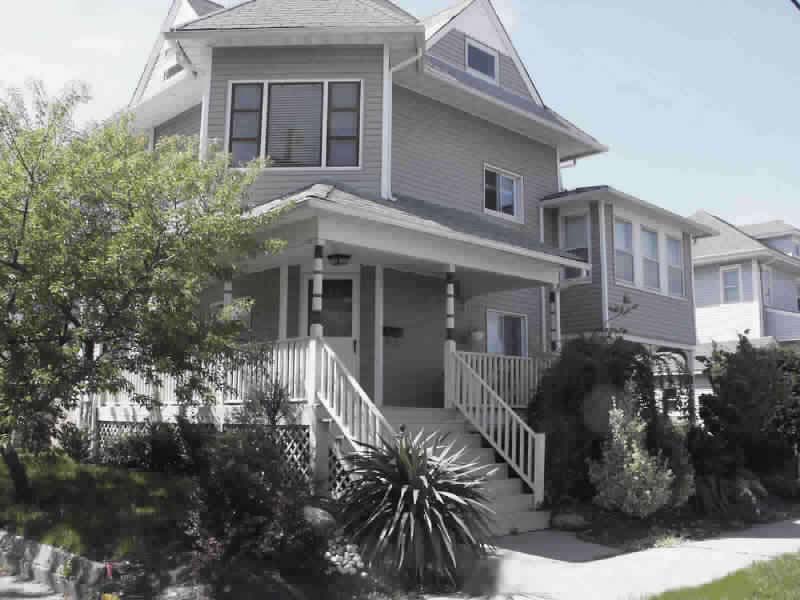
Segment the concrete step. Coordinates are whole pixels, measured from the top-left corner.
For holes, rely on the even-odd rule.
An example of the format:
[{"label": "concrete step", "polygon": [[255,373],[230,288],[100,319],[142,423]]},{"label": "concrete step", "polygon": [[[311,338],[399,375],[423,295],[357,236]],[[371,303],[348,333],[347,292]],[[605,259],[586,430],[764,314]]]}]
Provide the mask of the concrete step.
[{"label": "concrete step", "polygon": [[492,530],[495,535],[505,535],[543,530],[549,528],[551,511],[535,511],[531,509],[511,512],[504,512],[497,510]]},{"label": "concrete step", "polygon": [[412,436],[416,435],[418,432],[423,431],[425,435],[436,433],[456,435],[466,435],[476,433],[468,431],[466,423],[462,420],[457,420],[441,423],[408,423],[401,421],[395,421],[388,419],[390,423],[397,432],[401,426],[405,426],[405,430]]},{"label": "concrete step", "polygon": [[383,407],[381,410],[390,423],[403,423],[408,425],[417,424],[428,424],[452,422],[464,422],[463,416],[455,409],[421,408],[407,408]]},{"label": "concrete step", "polygon": [[498,470],[505,476],[501,478],[490,479],[487,483],[487,490],[489,495],[494,498],[509,495],[523,493],[523,486],[520,479],[507,477],[507,467]]},{"label": "concrete step", "polygon": [[506,494],[491,498],[492,503],[492,507],[495,511],[498,517],[503,517],[508,514],[514,514],[533,510],[533,494],[515,493],[517,494]]}]

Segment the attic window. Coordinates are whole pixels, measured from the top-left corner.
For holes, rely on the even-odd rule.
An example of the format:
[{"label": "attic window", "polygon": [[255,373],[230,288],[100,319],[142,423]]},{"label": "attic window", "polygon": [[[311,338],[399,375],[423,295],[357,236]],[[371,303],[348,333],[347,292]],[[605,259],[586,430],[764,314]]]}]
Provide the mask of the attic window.
[{"label": "attic window", "polygon": [[498,55],[496,51],[475,41],[466,39],[466,61],[467,71],[474,75],[493,83],[497,83],[497,71]]},{"label": "attic window", "polygon": [[168,80],[184,70],[183,66],[179,64],[175,64],[166,69],[164,73],[164,80]]}]

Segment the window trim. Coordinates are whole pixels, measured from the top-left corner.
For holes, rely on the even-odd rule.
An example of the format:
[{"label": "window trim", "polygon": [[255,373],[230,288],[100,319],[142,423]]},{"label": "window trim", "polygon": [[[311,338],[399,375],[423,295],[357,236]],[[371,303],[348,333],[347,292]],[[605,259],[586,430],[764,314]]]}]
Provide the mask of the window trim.
[{"label": "window trim", "polygon": [[[582,217],[585,221],[588,256],[587,268],[591,269],[592,261],[592,255],[591,212],[589,207],[581,207],[580,209],[559,211],[559,247],[568,252],[572,250],[566,246],[566,218]],[[567,278],[565,268],[563,279],[564,285],[572,285],[591,281],[591,270],[585,271],[581,277]]]},{"label": "window trim", "polygon": [[[262,116],[261,149],[260,158],[266,159],[267,135],[267,121],[269,102],[269,84],[293,84],[314,83],[323,84],[322,161],[320,167],[267,167],[272,172],[292,173],[303,172],[335,172],[360,171],[364,169],[365,115],[365,105],[366,87],[364,78],[309,78],[307,79],[270,79],[228,80],[226,103],[226,112],[224,148],[228,149],[230,145],[232,99],[232,89],[234,84],[260,84],[264,85]],[[327,162],[328,96],[328,87],[329,83],[359,83],[360,87],[359,128],[359,145],[358,166],[331,167],[325,166]],[[230,167],[242,170],[242,167]]]},{"label": "window trim", "polygon": [[[230,82],[226,126],[226,136],[225,149],[228,154],[232,154],[232,144],[237,141],[243,141],[248,142],[257,141],[259,148],[258,157],[263,157],[265,152],[265,139],[264,135],[265,127],[265,119],[267,118],[265,97],[267,93],[267,86],[258,82],[237,81],[235,82]],[[234,91],[237,86],[246,86],[248,85],[261,85],[261,93],[262,99],[260,112],[256,109],[235,111],[233,107],[233,97]],[[233,120],[235,112],[259,113],[259,134],[258,138],[233,138]]]},{"label": "window trim", "polygon": [[[639,238],[641,258],[642,288],[649,291],[653,291],[662,292],[662,265],[661,236],[658,230],[646,225],[639,223]],[[645,255],[643,241],[645,232],[656,235],[656,260]],[[658,287],[648,286],[646,280],[646,271],[645,266],[647,261],[651,262],[655,262],[658,270]]]},{"label": "window trim", "polygon": [[[499,85],[500,56],[498,51],[470,37],[466,37],[464,47],[465,71],[471,75],[493,84]],[[482,72],[471,67],[469,63],[469,50],[471,46],[492,56],[495,62],[495,74],[494,79]]]},{"label": "window trim", "polygon": [[[769,266],[765,264],[762,268],[763,275],[762,276],[762,287],[763,303],[766,308],[773,308],[774,292],[774,270]],[[769,285],[765,285],[768,281]]]},{"label": "window trim", "polygon": [[[679,299],[685,299],[687,295],[686,259],[684,243],[682,239],[670,234],[665,234],[666,264],[667,284],[667,294],[671,297]],[[678,268],[680,266],[683,292],[680,295],[672,293],[669,282],[669,277],[670,269]],[[669,244],[670,241],[678,242],[681,253],[681,265],[673,265],[670,263]]]},{"label": "window trim", "polygon": [[[636,233],[636,227],[633,220],[614,215],[613,238],[614,260],[614,278],[616,283],[623,285],[638,287],[637,282],[638,278],[637,273],[636,246],[637,246]],[[618,251],[631,255],[633,266],[633,280],[628,280],[620,277],[618,273],[616,255]],[[618,248],[617,244],[618,238],[616,231],[618,221],[631,226],[631,246],[630,250],[622,248]]]},{"label": "window trim", "polygon": [[[732,265],[734,266],[720,267],[719,271],[720,275],[720,305],[731,304],[740,304],[744,302],[742,271],[741,265]],[[725,299],[725,285],[724,274],[728,272],[732,272],[735,271],[738,273],[738,283],[739,299],[735,302],[727,302]]]},{"label": "window trim", "polygon": [[[523,176],[509,170],[501,168],[485,162],[483,166],[481,197],[481,203],[484,214],[518,223],[525,223],[524,204],[524,180]],[[499,210],[493,210],[486,207],[486,171],[493,171],[498,175],[507,177],[516,180],[514,204],[515,211],[514,215],[509,215]]]},{"label": "window trim", "polygon": [[[485,314],[485,327],[486,334],[485,349],[487,354],[490,354],[489,349],[489,315],[492,313],[501,316],[508,316],[521,318],[523,323],[522,328],[523,337],[522,344],[523,355],[519,358],[525,358],[529,357],[529,330],[528,315],[500,309],[492,308],[487,308]],[[504,354],[492,354],[498,356],[513,356]]]}]

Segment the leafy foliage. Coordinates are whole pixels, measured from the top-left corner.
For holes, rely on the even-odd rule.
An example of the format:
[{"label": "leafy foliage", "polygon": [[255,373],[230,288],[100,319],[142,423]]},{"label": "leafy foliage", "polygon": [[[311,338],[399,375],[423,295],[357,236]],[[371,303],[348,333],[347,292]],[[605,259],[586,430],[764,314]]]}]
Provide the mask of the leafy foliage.
[{"label": "leafy foliage", "polygon": [[346,491],[341,501],[343,507],[341,518],[344,532],[360,546],[366,563],[380,571],[399,574],[407,584],[420,585],[445,581],[455,583],[459,577],[459,556],[483,557],[489,547],[491,511],[487,504],[484,488],[485,478],[476,464],[463,464],[464,449],[454,451],[454,442],[447,443],[438,433],[426,436],[421,432],[413,438],[404,432],[395,440],[383,440],[381,447],[365,445],[363,450],[348,457],[353,483]]},{"label": "leafy foliage", "polygon": [[271,217],[247,217],[247,189],[258,174],[257,164],[245,171],[228,169],[228,157],[218,153],[201,162],[197,140],[174,138],[161,140],[152,152],[145,138],[132,132],[126,117],[87,131],[77,131],[70,120],[76,107],[89,100],[85,89],[72,89],[52,100],[37,83],[30,91],[31,103],[17,90],[0,102],[0,430],[7,432],[34,416],[48,416],[53,424],[74,405],[80,393],[129,388],[124,372],[136,373],[157,384],[160,374],[174,375],[179,380],[178,395],[185,402],[205,397],[224,384],[223,359],[236,360],[232,348],[242,326],[227,314],[215,319],[200,311],[200,294],[210,280],[233,275],[240,260],[253,252],[276,249],[276,243],[258,241],[257,234]]},{"label": "leafy foliage", "polygon": [[88,461],[90,457],[90,443],[89,434],[84,430],[72,423],[67,422],[61,425],[56,432],[56,438],[61,449],[74,461],[80,463]]},{"label": "leafy foliage", "polygon": [[602,461],[591,463],[589,470],[590,479],[597,489],[597,495],[594,500],[596,504],[608,510],[618,510],[631,517],[645,518],[669,505],[672,498],[672,487],[674,476],[663,458],[649,455],[645,443],[645,422],[637,416],[629,417],[620,409],[612,409],[610,416],[611,433],[604,450]]}]

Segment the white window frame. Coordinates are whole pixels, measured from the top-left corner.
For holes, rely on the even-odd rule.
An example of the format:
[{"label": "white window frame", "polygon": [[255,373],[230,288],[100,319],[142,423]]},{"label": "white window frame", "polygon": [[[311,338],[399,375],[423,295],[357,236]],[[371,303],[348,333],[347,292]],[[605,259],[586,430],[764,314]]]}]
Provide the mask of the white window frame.
[{"label": "white window frame", "polygon": [[[631,220],[627,218],[614,215],[614,225],[613,229],[614,233],[613,245],[614,251],[614,273],[616,283],[621,285],[636,286],[637,278],[637,266],[636,253],[637,243],[636,224]],[[616,258],[616,253],[620,251],[630,255],[633,263],[633,281],[631,281],[621,278],[618,273]],[[630,250],[622,248],[618,248],[617,243],[616,227],[618,222],[624,223],[631,226],[631,246]]]},{"label": "white window frame", "polygon": [[765,307],[772,307],[774,298],[774,273],[771,267],[766,265],[761,268],[763,273],[762,280],[762,284],[763,302]]},{"label": "white window frame", "polygon": [[[685,299],[687,295],[686,261],[684,244],[682,238],[673,235],[667,234],[665,238],[666,262],[667,268],[666,267],[667,277],[666,290],[669,296],[676,298]],[[669,279],[670,270],[680,267],[682,282],[682,288],[683,292],[680,294],[674,294],[670,288]],[[680,250],[681,261],[681,265],[674,265],[670,263],[669,241],[678,242]]]},{"label": "white window frame", "polygon": [[[735,266],[721,267],[720,270],[720,304],[739,304],[744,302],[743,285],[742,272],[741,265],[733,265]],[[738,274],[738,281],[739,299],[735,302],[728,302],[725,298],[725,280],[724,276],[726,272],[735,272]]]},{"label": "white window frame", "polygon": [[[464,51],[465,65],[465,70],[470,74],[483,80],[497,85],[499,81],[500,61],[499,52],[496,50],[471,38],[467,37],[465,41]],[[469,66],[469,50],[471,46],[494,57],[495,64],[495,77],[493,78]]]},{"label": "white window frame", "polygon": [[566,242],[566,219],[571,218],[580,217],[584,218],[586,227],[586,240],[588,252],[588,258],[587,269],[581,277],[567,278],[564,270],[564,285],[571,285],[585,283],[591,281],[592,248],[591,221],[591,213],[588,207],[582,207],[578,209],[568,210],[561,210],[559,216],[559,247],[563,250],[568,252],[573,249],[567,247]]},{"label": "white window frame", "polygon": [[[519,223],[524,223],[524,180],[523,176],[519,174],[488,163],[484,163],[482,179],[481,202],[485,214]],[[493,210],[486,207],[486,174],[487,170],[496,173],[499,177],[503,176],[515,180],[514,215],[509,215],[499,210]],[[499,191],[499,180],[498,183],[498,207],[500,202]]]},{"label": "white window frame", "polygon": [[[263,84],[263,94],[261,144],[261,158],[266,160],[267,144],[267,125],[269,101],[269,84],[291,84],[314,83],[323,84],[322,138],[321,167],[268,167],[270,172],[323,172],[346,171],[359,171],[363,169],[364,161],[364,143],[365,103],[366,89],[364,79],[356,78],[312,78],[310,79],[277,79],[229,80],[227,88],[225,132],[224,145],[225,151],[229,152],[233,85],[239,84]],[[328,127],[328,91],[330,83],[360,83],[359,132],[359,153],[357,166],[331,167],[327,166]],[[240,166],[233,168],[244,170]]]},{"label": "white window frame", "polygon": [[[526,359],[529,355],[529,332],[528,315],[494,308],[487,308],[485,317],[486,337],[486,353],[489,354],[489,318],[491,313],[501,317],[508,316],[522,319],[522,348],[523,352],[522,357]],[[503,354],[493,354],[499,356],[510,356]]]},{"label": "white window frame", "polygon": [[[659,231],[646,225],[639,224],[639,238],[641,258],[642,284],[643,288],[650,291],[662,291],[662,259],[661,244],[660,240],[661,236]],[[642,235],[645,231],[656,236],[656,259],[645,256],[643,242],[644,236]],[[645,267],[646,261],[655,262],[657,267],[658,279],[658,287],[648,286],[645,280]]]}]

